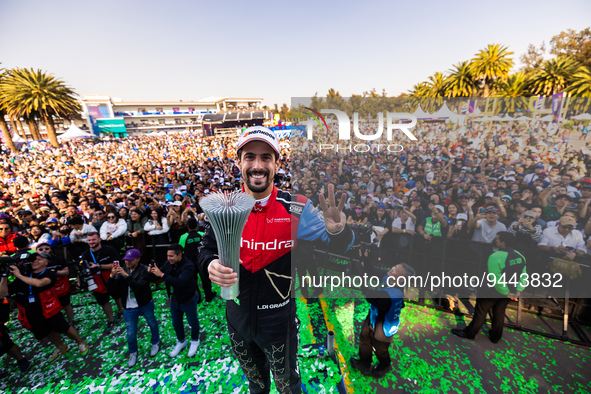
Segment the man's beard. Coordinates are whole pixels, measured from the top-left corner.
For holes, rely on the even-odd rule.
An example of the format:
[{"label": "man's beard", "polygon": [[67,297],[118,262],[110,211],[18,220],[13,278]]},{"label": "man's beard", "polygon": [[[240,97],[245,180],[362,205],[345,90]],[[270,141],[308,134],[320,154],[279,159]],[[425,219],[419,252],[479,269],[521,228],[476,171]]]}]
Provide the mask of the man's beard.
[{"label": "man's beard", "polygon": [[[260,193],[265,191],[270,185],[272,181],[270,175],[270,171],[250,171],[246,173],[245,179],[249,190],[256,193]],[[262,178],[263,184],[259,186],[254,184],[252,176],[254,175],[265,175],[267,178]]]}]

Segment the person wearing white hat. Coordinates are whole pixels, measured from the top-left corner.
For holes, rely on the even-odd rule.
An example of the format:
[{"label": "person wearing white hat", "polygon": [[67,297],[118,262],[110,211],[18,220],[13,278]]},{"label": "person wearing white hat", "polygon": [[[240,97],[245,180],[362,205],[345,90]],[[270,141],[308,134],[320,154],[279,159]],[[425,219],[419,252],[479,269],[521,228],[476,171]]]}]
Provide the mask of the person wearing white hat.
[{"label": "person wearing white hat", "polygon": [[439,205],[429,204],[429,208],[431,212],[431,216],[425,218],[417,228],[417,232],[426,240],[429,241],[435,236],[441,237],[442,235],[447,233],[448,222],[445,218],[444,213],[445,210],[443,206]]},{"label": "person wearing white hat", "polygon": [[[296,306],[290,296],[292,279],[292,250],[295,244],[292,229],[297,229],[297,240],[320,241],[346,251],[351,245],[354,236],[347,225],[343,208],[346,198],[344,193],[339,202],[335,202],[334,185],[328,184],[328,199],[319,194],[319,203],[324,215],[320,215],[309,200],[301,195],[295,196],[274,187],[273,180],[281,164],[281,155],[277,135],[267,127],[255,126],[245,130],[238,141],[236,162],[244,181],[243,190],[254,197],[256,202],[243,230],[240,252],[241,265],[240,269],[239,296],[226,302],[226,314],[231,345],[243,371],[249,381],[250,392],[269,392],[272,371],[276,388],[280,392],[301,393],[301,380],[297,360],[299,323],[296,316]],[[226,287],[234,285],[238,275],[219,261],[216,239],[211,227],[207,224],[199,252],[198,263],[202,271],[207,270],[213,283]]]}]

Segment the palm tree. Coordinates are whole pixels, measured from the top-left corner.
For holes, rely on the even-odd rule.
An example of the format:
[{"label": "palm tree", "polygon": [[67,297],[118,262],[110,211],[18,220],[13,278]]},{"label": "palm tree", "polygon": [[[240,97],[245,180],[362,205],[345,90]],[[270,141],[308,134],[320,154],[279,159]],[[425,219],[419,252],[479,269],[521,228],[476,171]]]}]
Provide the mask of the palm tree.
[{"label": "palm tree", "polygon": [[528,100],[525,98],[529,96],[529,82],[525,72],[519,72],[509,76],[507,80],[503,80],[499,82],[495,97],[502,97],[505,99],[499,100],[499,110],[502,112],[506,112],[513,113],[520,109],[524,109],[527,108]]},{"label": "palm tree", "polygon": [[530,81],[527,76],[526,72],[519,72],[509,76],[506,80],[499,80],[496,89],[495,97],[503,97],[504,99],[499,101],[499,110],[502,112],[508,112],[513,113],[521,109],[527,108],[528,101],[526,97],[530,96],[529,85],[530,87]]},{"label": "palm tree", "polygon": [[591,97],[591,71],[590,67],[580,66],[577,71],[572,77],[572,81],[570,85],[566,90],[568,92],[572,94],[572,96],[579,97]]},{"label": "palm tree", "polygon": [[498,90],[496,94],[497,97],[520,97],[529,96],[529,81],[526,76],[525,72],[519,72],[509,76],[506,80],[500,81],[498,86]]},{"label": "palm tree", "polygon": [[[2,133],[5,144],[14,152],[17,150],[9,131],[8,126],[5,120],[7,113],[4,107],[0,101],[0,129]],[[0,69],[0,91],[3,87],[4,82],[6,75],[6,73],[4,69]]]},{"label": "palm tree", "polygon": [[473,93],[478,89],[471,71],[471,66],[468,61],[464,61],[453,66],[455,69],[450,70],[450,74],[447,80],[447,82],[444,88],[446,97],[471,97]]},{"label": "palm tree", "polygon": [[471,67],[471,71],[477,80],[481,81],[483,88],[483,97],[489,97],[491,85],[496,79],[506,79],[514,64],[513,59],[509,57],[514,52],[508,51],[508,47],[498,44],[490,44],[484,49],[480,50],[472,60]]},{"label": "palm tree", "polygon": [[80,105],[74,96],[74,91],[68,87],[60,80],[39,70],[15,68],[9,71],[9,75],[6,81],[6,89],[1,93],[0,100],[5,102],[8,112],[18,116],[23,116],[28,123],[31,133],[37,132],[35,117],[40,118],[45,125],[50,142],[53,147],[58,148],[59,144],[55,131],[53,116],[59,116],[70,119],[79,117],[80,111]]},{"label": "palm tree", "polygon": [[411,98],[411,107],[412,111],[416,110],[420,104],[424,111],[425,109],[425,105],[428,105],[430,89],[429,83],[425,82],[420,82],[422,83],[415,84],[411,90],[410,89],[408,93]]},{"label": "palm tree", "polygon": [[427,83],[430,89],[429,94],[432,97],[445,97],[445,87],[447,83],[447,78],[444,74],[440,72],[436,72],[436,73],[428,78],[429,80]]},{"label": "palm tree", "polygon": [[551,59],[545,62],[537,73],[531,78],[531,90],[533,94],[547,96],[564,91],[570,84],[578,67],[578,63],[569,57],[558,57],[560,58]]}]

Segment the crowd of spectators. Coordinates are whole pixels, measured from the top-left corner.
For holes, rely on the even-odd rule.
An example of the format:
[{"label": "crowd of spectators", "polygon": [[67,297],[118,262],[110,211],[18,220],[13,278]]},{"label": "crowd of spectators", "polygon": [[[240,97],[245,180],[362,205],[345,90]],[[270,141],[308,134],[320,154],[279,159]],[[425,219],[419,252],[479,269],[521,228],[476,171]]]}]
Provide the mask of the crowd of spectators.
[{"label": "crowd of spectators", "polygon": [[[320,144],[337,144],[335,124],[330,123],[327,133],[316,135],[313,141],[293,136],[289,142],[283,139],[281,165],[274,180],[277,188],[306,196],[317,206],[320,194],[327,193],[329,183],[334,184],[338,195],[347,194],[345,207],[348,224],[370,225],[373,231],[371,241],[378,245],[387,233],[403,233],[429,241],[436,237],[491,243],[498,232],[507,231],[515,234],[520,247],[541,249],[567,260],[574,260],[588,254],[591,249],[591,151],[584,140],[575,143],[570,139],[578,134],[558,132],[539,122],[495,124],[471,123],[461,126],[436,122],[424,122],[412,130],[418,141],[405,139],[397,141],[404,149],[394,153],[366,141],[368,152],[343,147],[339,150],[319,149]],[[7,254],[41,247],[40,254],[66,248],[70,259],[106,246],[122,257],[130,248],[136,250],[129,266],[150,265],[149,273],[161,278],[174,271],[169,266],[161,267],[172,252],[149,246],[185,243],[182,235],[202,229],[206,220],[198,201],[210,192],[235,190],[241,188],[241,175],[234,161],[236,138],[216,138],[190,134],[174,134],[162,136],[143,136],[98,141],[71,141],[56,149],[41,141],[27,145],[16,153],[5,150],[0,157],[0,252]],[[110,326],[121,320],[125,306],[117,299],[119,313],[105,310]],[[178,349],[176,355],[187,343],[177,324]],[[65,262],[55,266],[59,276],[68,276]],[[191,343],[197,343],[198,323],[194,320]],[[126,271],[107,264],[111,273],[125,275]],[[360,126],[366,133],[376,125],[366,122]],[[51,264],[53,260],[41,255],[39,264]],[[99,305],[109,304],[109,297],[98,297]],[[66,318],[71,323],[73,316],[69,307]],[[157,343],[158,335],[154,328],[153,345]]]},{"label": "crowd of spectators", "polygon": [[[434,237],[444,237],[478,242],[491,243],[499,231],[515,233],[519,248],[539,248],[569,260],[588,253],[591,246],[591,151],[584,141],[572,141],[578,134],[555,129],[551,123],[540,122],[492,124],[469,122],[463,126],[436,122],[419,124],[413,131],[417,141],[394,135],[397,141],[390,142],[385,139],[369,142],[359,140],[358,144],[341,141],[338,149],[330,147],[338,145],[336,125],[329,121],[329,132],[315,134],[313,141],[297,137],[292,139],[291,171],[298,176],[293,180],[293,189],[316,202],[328,183],[334,183],[338,192],[347,194],[346,211],[348,222],[373,226],[373,239],[377,244],[387,232],[404,233],[430,240]],[[390,153],[384,146],[395,143],[405,147],[401,153]],[[376,126],[366,122],[359,127],[371,135]]]}]

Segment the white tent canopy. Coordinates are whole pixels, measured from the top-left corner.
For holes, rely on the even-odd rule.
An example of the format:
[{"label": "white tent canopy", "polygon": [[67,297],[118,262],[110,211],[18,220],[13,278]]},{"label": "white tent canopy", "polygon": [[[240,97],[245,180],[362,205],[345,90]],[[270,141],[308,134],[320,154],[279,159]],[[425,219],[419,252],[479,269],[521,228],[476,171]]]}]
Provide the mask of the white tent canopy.
[{"label": "white tent canopy", "polygon": [[12,138],[13,142],[16,143],[25,143],[28,142],[21,137],[21,136],[16,133],[14,133],[14,136]]},{"label": "white tent canopy", "polygon": [[521,116],[515,119],[517,121],[531,121],[532,119],[532,118],[525,116]]},{"label": "white tent canopy", "polygon": [[591,120],[591,114],[585,113],[578,115],[573,117],[572,119],[575,120]]},{"label": "white tent canopy", "polygon": [[79,128],[72,122],[68,130],[64,133],[58,136],[58,139],[61,140],[77,139],[84,138],[93,138],[93,135],[84,131]]},{"label": "white tent canopy", "polygon": [[553,120],[553,115],[549,114],[550,115],[547,115],[539,119],[540,121],[549,122]]},{"label": "white tent canopy", "polygon": [[441,108],[433,114],[432,113],[431,118],[446,118],[450,121],[454,123],[458,124],[462,124],[465,117],[466,116],[457,114],[449,109],[446,103],[447,102],[444,102]]},{"label": "white tent canopy", "polygon": [[431,116],[421,108],[420,103],[413,114],[414,115],[415,115],[417,119],[429,119]]}]

